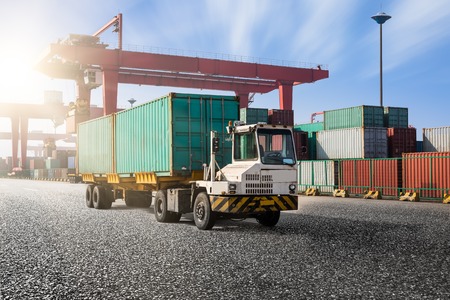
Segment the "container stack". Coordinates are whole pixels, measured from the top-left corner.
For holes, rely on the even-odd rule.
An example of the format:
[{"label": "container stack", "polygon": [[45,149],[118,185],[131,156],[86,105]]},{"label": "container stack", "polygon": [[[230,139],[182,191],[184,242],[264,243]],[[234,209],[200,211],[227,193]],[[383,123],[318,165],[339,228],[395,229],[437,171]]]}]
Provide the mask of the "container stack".
[{"label": "container stack", "polygon": [[363,105],[354,107],[332,110],[324,112],[324,121],[315,123],[295,125],[293,130],[299,130],[308,132],[308,136],[310,159],[353,159],[376,158],[401,157],[402,153],[409,152],[415,152],[417,148],[416,141],[416,129],[408,127],[408,108],[392,107],[370,106]]},{"label": "container stack", "polygon": [[269,111],[268,109],[268,124],[294,126],[294,112],[295,111],[291,110],[270,109]]},{"label": "container stack", "polygon": [[450,152],[450,126],[448,127],[426,128],[423,129],[423,152]]},{"label": "container stack", "polygon": [[317,132],[316,137],[317,159],[346,159],[351,158],[355,159],[366,158],[384,158],[388,156],[387,130],[384,126],[384,111],[382,107],[376,106],[359,106],[334,110],[324,112],[324,130]]},{"label": "container stack", "polygon": [[296,154],[297,160],[307,160],[309,159],[308,144],[308,134],[307,132],[299,131],[293,131],[294,142],[295,144]]},{"label": "container stack", "polygon": [[316,159],[316,138],[317,132],[324,130],[324,123],[322,122],[316,122],[312,123],[300,124],[294,125],[294,132],[296,131],[300,131],[307,132],[308,138],[308,159],[312,160]]},{"label": "container stack", "polygon": [[256,124],[260,122],[267,123],[268,123],[268,109],[260,108],[241,108],[240,111],[240,120],[245,122],[247,124]]}]

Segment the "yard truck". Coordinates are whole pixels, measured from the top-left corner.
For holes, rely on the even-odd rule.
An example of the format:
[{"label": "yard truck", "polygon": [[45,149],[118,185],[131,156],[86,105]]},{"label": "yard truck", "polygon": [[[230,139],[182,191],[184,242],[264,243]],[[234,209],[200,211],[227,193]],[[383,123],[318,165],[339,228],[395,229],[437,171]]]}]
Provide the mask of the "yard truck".
[{"label": "yard truck", "polygon": [[217,218],[255,218],[263,226],[275,226],[279,220],[281,211],[297,210],[297,166],[292,131],[289,126],[260,123],[247,125],[238,120],[239,104],[238,97],[171,93],[171,94],[117,113],[78,124],[77,141],[78,172],[87,185],[85,200],[88,207],[107,209],[118,199],[123,199],[127,206],[149,207],[153,202],[155,218],[160,222],[178,222],[183,214],[192,213],[195,224],[200,230],[207,230],[213,227]]}]

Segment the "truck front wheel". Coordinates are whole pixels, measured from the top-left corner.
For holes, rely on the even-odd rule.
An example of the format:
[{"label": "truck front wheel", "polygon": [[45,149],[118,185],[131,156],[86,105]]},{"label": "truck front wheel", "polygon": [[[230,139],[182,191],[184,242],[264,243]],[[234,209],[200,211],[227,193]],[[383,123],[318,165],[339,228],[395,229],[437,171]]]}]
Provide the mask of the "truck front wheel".
[{"label": "truck front wheel", "polygon": [[275,226],[278,222],[280,218],[280,211],[269,211],[262,214],[256,216],[256,221],[257,219],[258,223],[264,226],[271,227]]},{"label": "truck front wheel", "polygon": [[194,205],[193,210],[194,221],[199,230],[209,230],[214,226],[216,218],[216,213],[212,212],[210,202],[208,197],[206,193],[202,192],[197,195]]}]

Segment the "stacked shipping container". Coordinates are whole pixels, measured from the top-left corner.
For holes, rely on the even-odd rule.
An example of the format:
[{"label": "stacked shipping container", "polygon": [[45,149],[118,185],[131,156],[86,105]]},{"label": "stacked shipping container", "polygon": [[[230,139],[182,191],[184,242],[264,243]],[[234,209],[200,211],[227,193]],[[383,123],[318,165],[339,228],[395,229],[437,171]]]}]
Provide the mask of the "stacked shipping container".
[{"label": "stacked shipping container", "polygon": [[417,145],[416,144],[416,128],[388,128],[387,133],[388,137],[388,141],[389,157],[401,157],[403,153],[416,152]]},{"label": "stacked shipping container", "polygon": [[368,128],[361,127],[357,128],[351,128],[335,130],[326,130],[317,132],[317,139],[316,143],[317,151],[317,159],[335,159],[358,158],[384,158],[388,156],[387,141],[387,135],[386,128],[376,127]]},{"label": "stacked shipping container", "polygon": [[268,123],[268,109],[258,108],[241,108],[240,111],[240,120],[245,122],[247,124],[256,124],[260,122],[267,123]]},{"label": "stacked shipping container", "polygon": [[423,152],[450,152],[450,127],[440,127],[436,128],[423,128]]}]

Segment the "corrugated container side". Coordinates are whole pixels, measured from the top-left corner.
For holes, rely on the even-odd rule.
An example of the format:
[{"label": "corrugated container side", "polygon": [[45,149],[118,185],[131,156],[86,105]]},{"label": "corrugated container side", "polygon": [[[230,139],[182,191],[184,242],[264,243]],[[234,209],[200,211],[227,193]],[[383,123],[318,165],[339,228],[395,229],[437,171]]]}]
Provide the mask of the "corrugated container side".
[{"label": "corrugated container side", "polygon": [[338,169],[337,162],[332,160],[324,160],[320,161],[298,161],[298,179],[299,191],[304,191],[308,188],[318,188],[321,193],[332,193],[337,186],[338,180]]},{"label": "corrugated container side", "polygon": [[384,127],[384,114],[383,107],[379,106],[364,106],[360,106],[340,109],[327,111],[324,112],[324,129],[329,130],[349,128],[358,127]]},{"label": "corrugated container side", "polygon": [[171,145],[172,137],[170,127],[171,118],[170,109],[171,109],[169,96],[168,96],[116,113],[115,134],[115,143],[116,173],[153,172],[165,172],[169,173],[171,169]]},{"label": "corrugated container side", "polygon": [[223,166],[231,162],[231,141],[226,141],[227,134],[225,128],[229,121],[237,120],[239,112],[237,97],[227,96],[222,96],[179,94],[172,93],[166,96],[122,112],[117,113],[116,120],[116,147],[117,173],[148,172],[155,172],[159,175],[163,176],[188,174],[191,170],[202,170],[202,163],[209,163],[210,131],[215,129],[221,139],[221,147],[216,159],[219,165]]},{"label": "corrugated container side", "polygon": [[241,108],[240,111],[240,120],[246,122],[246,124],[256,124],[260,122],[268,123],[268,109],[260,108]]},{"label": "corrugated container side", "polygon": [[423,128],[423,152],[450,152],[450,125],[449,127],[427,128]]},{"label": "corrugated container side", "polygon": [[372,185],[371,189],[381,191],[382,195],[389,196],[398,196],[400,191],[401,185],[401,159],[381,159],[379,160],[372,160]]},{"label": "corrugated container side", "polygon": [[357,195],[362,194],[370,188],[370,160],[346,160],[340,161],[339,170],[340,174],[339,183],[340,189],[345,189],[351,194],[355,194]]},{"label": "corrugated container side", "polygon": [[[232,162],[232,146],[231,141],[227,139],[226,127],[229,121],[237,120],[239,116],[239,103],[236,97],[230,96],[177,94],[173,101],[173,130],[174,156],[174,169],[179,170],[190,166],[192,170],[203,170],[202,163],[209,163],[210,157],[210,130],[216,131],[220,140],[220,150],[216,155],[216,160],[221,168]],[[186,116],[187,111],[191,111],[191,117]],[[192,141],[189,144],[189,135]]]},{"label": "corrugated container side", "polygon": [[377,190],[386,196],[397,196],[401,185],[400,179],[401,165],[400,159],[365,159],[363,160],[348,160],[340,161],[340,174],[339,185],[341,189],[346,189],[351,194],[361,195],[370,190]]},{"label": "corrugated container side", "polygon": [[308,160],[309,158],[308,143],[308,134],[307,132],[299,131],[293,131],[293,134],[296,151],[297,160]]},{"label": "corrugated container side", "polygon": [[313,122],[315,123],[298,124],[294,125],[294,130],[296,130],[308,132],[315,132],[319,131],[324,130],[324,122]]},{"label": "corrugated container side", "polygon": [[450,192],[450,152],[420,152],[418,153],[409,153],[403,154],[402,161],[403,166],[402,171],[403,184],[402,187],[404,192],[416,192],[420,191],[420,196],[424,198],[442,198],[444,194]]},{"label": "corrugated container side", "polygon": [[107,116],[85,122],[78,125],[77,143],[78,157],[78,167],[80,173],[114,173],[113,148],[113,127],[114,115]]},{"label": "corrugated container side", "polygon": [[384,127],[406,128],[408,128],[408,108],[394,107],[384,107]]},{"label": "corrugated container side", "polygon": [[278,125],[282,125],[293,126],[294,124],[294,111],[292,110],[288,110],[270,109],[268,112],[268,122],[269,124]]},{"label": "corrugated container side", "polygon": [[402,157],[402,153],[416,152],[416,128],[388,128],[387,132],[388,138],[388,143],[389,157]]},{"label": "corrugated container side", "polygon": [[316,142],[317,154],[317,159],[335,159],[358,158],[385,158],[388,156],[387,133],[387,128],[347,128],[349,129],[327,130],[317,132]]}]

